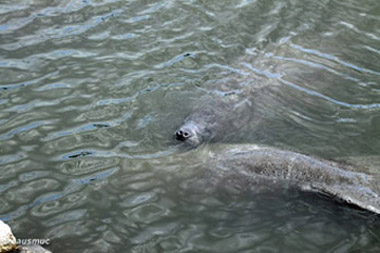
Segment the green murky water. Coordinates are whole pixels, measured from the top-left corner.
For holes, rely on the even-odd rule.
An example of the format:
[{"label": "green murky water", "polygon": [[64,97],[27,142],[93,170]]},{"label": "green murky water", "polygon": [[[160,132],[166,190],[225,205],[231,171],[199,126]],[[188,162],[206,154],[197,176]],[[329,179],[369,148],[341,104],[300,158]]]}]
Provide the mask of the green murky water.
[{"label": "green murky water", "polygon": [[172,134],[202,96],[215,90],[216,85],[239,83],[243,87],[267,86],[266,92],[258,95],[257,109],[258,117],[252,124],[226,138],[225,142],[264,144],[332,159],[344,157],[365,163],[375,172],[380,172],[374,164],[379,154],[380,108],[380,2],[376,0],[354,1],[249,0],[231,1],[111,1],[70,0],[56,1],[2,1],[0,8],[0,218],[10,223],[18,238],[48,238],[52,241],[48,248],[55,252],[380,252],[380,219],[368,213],[346,207],[316,195],[278,189],[264,193],[245,192],[237,195],[222,188],[211,193],[187,185],[196,162],[188,160],[182,147],[172,139]]}]

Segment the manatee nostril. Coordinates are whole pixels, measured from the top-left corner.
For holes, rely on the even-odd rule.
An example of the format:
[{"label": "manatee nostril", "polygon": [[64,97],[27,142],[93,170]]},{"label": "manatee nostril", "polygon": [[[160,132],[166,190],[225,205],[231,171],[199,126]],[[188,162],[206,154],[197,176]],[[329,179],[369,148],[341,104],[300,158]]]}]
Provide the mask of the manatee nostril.
[{"label": "manatee nostril", "polygon": [[180,130],[179,130],[175,132],[175,137],[177,140],[184,141],[185,139],[184,135],[183,137],[183,132]]},{"label": "manatee nostril", "polygon": [[181,130],[177,130],[175,133],[175,137],[177,140],[184,141],[190,137],[190,133],[187,131]]}]

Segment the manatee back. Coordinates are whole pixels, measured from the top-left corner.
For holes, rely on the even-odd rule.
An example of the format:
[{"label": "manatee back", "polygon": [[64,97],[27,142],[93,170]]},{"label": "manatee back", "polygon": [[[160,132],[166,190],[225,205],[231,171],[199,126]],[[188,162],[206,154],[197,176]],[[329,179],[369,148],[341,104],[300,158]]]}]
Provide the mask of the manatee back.
[{"label": "manatee back", "polygon": [[238,145],[231,145],[233,146],[222,148],[217,148],[210,168],[221,173],[225,177],[232,175],[241,175],[254,181],[258,182],[267,179],[267,181],[276,182],[287,181],[304,190],[317,192],[330,195],[349,203],[370,211],[380,214],[380,179],[378,175],[373,175],[357,172],[359,169],[350,168],[346,166],[341,166],[337,163],[311,157],[293,152],[269,148],[262,148],[257,146],[243,145],[240,149]]}]

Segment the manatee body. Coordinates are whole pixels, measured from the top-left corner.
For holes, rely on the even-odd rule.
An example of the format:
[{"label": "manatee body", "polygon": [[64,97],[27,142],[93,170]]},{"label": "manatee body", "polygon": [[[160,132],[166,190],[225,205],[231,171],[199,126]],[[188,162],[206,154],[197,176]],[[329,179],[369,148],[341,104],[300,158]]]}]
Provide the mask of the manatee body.
[{"label": "manatee body", "polygon": [[259,186],[264,183],[266,185],[283,183],[292,185],[302,190],[317,192],[337,198],[347,203],[352,204],[380,215],[380,175],[371,174],[367,174],[356,168],[348,166],[344,166],[337,163],[311,157],[298,153],[271,148],[252,145],[227,145],[217,144],[215,145],[209,145],[193,151],[202,163],[201,168],[210,176],[210,181],[225,186],[228,178],[242,178],[240,182],[252,184]]}]

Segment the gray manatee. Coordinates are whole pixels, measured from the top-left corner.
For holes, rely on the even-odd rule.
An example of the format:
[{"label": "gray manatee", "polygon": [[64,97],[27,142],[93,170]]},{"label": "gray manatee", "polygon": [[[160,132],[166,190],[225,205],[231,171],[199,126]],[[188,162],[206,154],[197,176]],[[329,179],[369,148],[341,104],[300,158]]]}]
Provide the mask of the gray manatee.
[{"label": "gray manatee", "polygon": [[247,183],[259,186],[262,184],[285,184],[294,186],[302,190],[316,192],[337,198],[345,202],[370,211],[380,215],[380,175],[364,173],[363,170],[329,161],[324,160],[289,151],[285,151],[277,149],[246,144],[216,144],[214,145],[207,145],[199,149],[188,152],[193,156],[197,157],[200,168],[207,174],[211,184],[219,184],[225,187],[229,178],[241,178],[238,182],[245,184]]},{"label": "gray manatee", "polygon": [[188,144],[194,148],[204,142],[213,141],[217,141],[221,142],[246,128],[251,128],[256,124],[260,122],[260,114],[257,109],[259,104],[263,104],[264,95],[269,93],[268,90],[270,88],[265,85],[257,83],[249,86],[242,86],[231,80],[225,80],[218,83],[214,87],[208,84],[208,93],[199,99],[197,104],[193,109],[189,116],[187,116],[180,127],[175,131],[174,136],[177,140]]},{"label": "gray manatee", "polygon": [[[232,65],[234,70],[227,77],[223,77],[214,83],[206,82],[203,88],[208,94],[198,99],[197,104],[174,134],[176,139],[195,147],[203,142],[212,141],[223,141],[234,134],[241,134],[245,137],[244,127],[252,132],[259,124],[266,128],[273,120],[281,119],[284,115],[292,115],[293,111],[302,113],[303,101],[293,100],[298,96],[306,96],[310,99],[305,102],[314,109],[324,110],[325,105],[329,109],[329,102],[320,104],[321,99],[326,101],[326,96],[321,94],[328,93],[331,89],[332,74],[320,68],[312,68],[302,60],[298,61],[293,59],[303,59],[300,51],[295,49],[287,43],[283,43],[256,53],[242,56]],[[295,126],[303,127],[301,122],[295,121]],[[317,90],[309,87],[308,83],[315,85]],[[301,106],[294,110],[292,104]],[[318,62],[318,59],[310,58],[314,60]],[[284,106],[289,110],[283,110]]]},{"label": "gray manatee", "polygon": [[[283,86],[280,73],[295,76],[300,74],[300,67],[284,63],[274,66],[273,59],[264,57],[245,56],[239,60],[235,72],[231,73],[215,82],[206,82],[202,89],[206,91],[206,95],[199,98],[191,113],[185,119],[180,127],[175,131],[174,136],[177,140],[189,144],[194,148],[204,142],[213,141],[223,141],[239,132],[244,132],[245,129],[251,130],[256,126],[263,122],[268,115],[268,107],[280,107],[278,92]],[[254,68],[248,63],[254,63]]]},{"label": "gray manatee", "polygon": [[[198,150],[189,151],[196,156],[191,158],[191,162],[197,161],[198,166],[212,176],[208,177],[210,184],[223,184],[233,177],[243,185],[249,183],[265,184],[282,182],[293,185],[303,190],[317,192],[329,195],[364,209],[380,214],[380,176],[373,173],[365,173],[354,167],[343,165],[333,162],[315,158],[293,152],[245,144],[241,145],[207,145]],[[198,146],[203,142],[214,140],[221,142],[230,135],[253,123],[262,121],[260,107],[278,105],[278,98],[274,95],[276,90],[289,79],[291,81],[300,76],[304,77],[308,72],[299,66],[294,66],[292,61],[288,64],[273,64],[273,56],[259,61],[255,58],[255,65],[252,69],[253,76],[244,77],[239,80],[235,75],[230,79],[236,79],[236,82],[223,82],[215,87],[210,87],[211,94],[204,96],[194,108],[192,112],[174,134],[175,138],[194,147]],[[264,71],[256,71],[268,69],[268,66],[274,66],[273,73],[282,73],[277,75]],[[312,73],[307,75],[313,80],[318,78],[320,73]],[[243,88],[244,79],[255,80],[249,85]],[[265,114],[268,110],[261,111]],[[290,52],[285,48],[284,52]]]},{"label": "gray manatee", "polygon": [[182,141],[195,147],[206,141],[213,140],[218,140],[220,141],[250,122],[250,120],[253,116],[253,109],[252,102],[246,99],[244,99],[238,103],[230,102],[230,98],[224,97],[226,98],[214,99],[211,98],[200,106],[197,106],[189,116],[184,120],[183,124],[175,133],[175,138],[180,141]]}]

